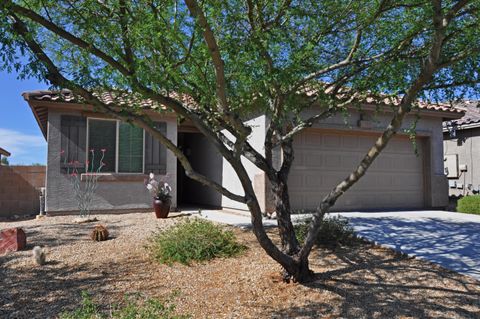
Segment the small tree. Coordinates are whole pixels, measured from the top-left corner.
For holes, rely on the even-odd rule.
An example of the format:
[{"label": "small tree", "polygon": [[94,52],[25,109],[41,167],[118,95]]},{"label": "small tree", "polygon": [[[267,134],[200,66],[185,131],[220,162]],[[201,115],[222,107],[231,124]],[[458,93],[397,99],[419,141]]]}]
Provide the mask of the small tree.
[{"label": "small tree", "polygon": [[[355,1],[229,0],[223,1],[207,0],[200,3],[195,0],[98,1],[6,0],[0,4],[0,38],[3,69],[18,69],[23,77],[32,76],[47,80],[56,87],[67,88],[100,111],[143,128],[149,132],[177,156],[188,177],[213,188],[229,198],[246,204],[252,215],[253,231],[264,250],[297,281],[311,280],[308,259],[323,217],[343,194],[364,175],[372,163],[400,128],[405,117],[417,108],[416,99],[440,99],[457,97],[469,90],[477,90],[480,43],[479,1],[403,0]],[[352,105],[359,107],[367,100],[381,107],[387,102],[394,110],[391,121],[357,166],[319,202],[304,243],[300,247],[293,229],[287,181],[294,156],[293,140],[296,135],[316,122],[339,113],[348,113]],[[236,194],[193,170],[187,158],[144,114],[143,99],[149,99],[177,113],[179,117],[189,119],[234,168],[245,194]],[[282,247],[277,247],[267,235],[263,227],[260,207],[242,158],[251,162],[264,172],[272,186]],[[248,143],[252,129],[242,121],[251,113],[268,115],[269,121],[262,155]],[[131,100],[127,108],[123,103],[104,103],[98,97],[103,91],[115,91],[117,96]],[[276,149],[281,153],[282,163],[276,168],[272,159]],[[316,110],[310,118],[303,116],[305,109]],[[18,58],[24,54],[29,58],[25,61]]]}]

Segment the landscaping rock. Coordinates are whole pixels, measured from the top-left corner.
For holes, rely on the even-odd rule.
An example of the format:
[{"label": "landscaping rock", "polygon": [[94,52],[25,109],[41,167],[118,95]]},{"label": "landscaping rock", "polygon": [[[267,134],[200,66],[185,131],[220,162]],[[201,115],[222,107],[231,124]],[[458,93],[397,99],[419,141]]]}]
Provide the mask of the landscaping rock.
[{"label": "landscaping rock", "polygon": [[77,217],[79,218],[75,218],[73,222],[77,224],[81,224],[95,222],[100,221],[95,217]]},{"label": "landscaping rock", "polygon": [[21,250],[25,249],[26,245],[26,236],[24,231],[20,228],[11,228],[0,231],[0,255],[4,254],[8,252]]}]

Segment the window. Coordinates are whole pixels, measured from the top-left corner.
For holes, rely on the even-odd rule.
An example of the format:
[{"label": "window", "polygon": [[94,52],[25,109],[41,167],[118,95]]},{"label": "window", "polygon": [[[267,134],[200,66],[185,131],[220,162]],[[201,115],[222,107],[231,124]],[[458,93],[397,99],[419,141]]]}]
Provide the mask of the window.
[{"label": "window", "polygon": [[127,123],[119,123],[119,139],[118,172],[127,172],[131,173],[136,172],[143,172],[143,142],[144,138],[143,133],[143,129],[139,128]]},{"label": "window", "polygon": [[100,120],[88,119],[88,151],[89,167],[88,171],[91,172],[93,166],[93,171],[95,171],[99,168],[101,159],[103,161],[104,165],[100,172],[116,172],[116,145],[117,121],[109,120]]},{"label": "window", "polygon": [[68,173],[74,167],[82,173],[84,169],[86,149],[86,120],[84,117],[71,115],[61,115],[61,145],[60,162],[61,172]]},{"label": "window", "polygon": [[90,171],[93,164],[94,170],[97,170],[102,160],[105,165],[100,172],[137,173],[143,173],[143,153],[144,145],[143,130],[130,124],[114,120],[88,119],[88,152],[90,164]]},{"label": "window", "polygon": [[[145,133],[145,172],[148,173],[153,172],[151,173],[162,175],[166,174],[166,148],[157,140],[152,137],[149,133]],[[166,134],[166,122],[158,122],[160,123],[155,123],[155,127],[164,134]]]},{"label": "window", "polygon": [[[87,122],[87,146],[89,163],[89,171],[92,171],[92,164],[94,170],[97,170],[102,160],[104,165],[100,172],[131,173],[145,173],[166,174],[166,148],[142,129],[127,123],[115,120],[89,118]],[[166,123],[155,123],[156,128],[166,134]]]}]

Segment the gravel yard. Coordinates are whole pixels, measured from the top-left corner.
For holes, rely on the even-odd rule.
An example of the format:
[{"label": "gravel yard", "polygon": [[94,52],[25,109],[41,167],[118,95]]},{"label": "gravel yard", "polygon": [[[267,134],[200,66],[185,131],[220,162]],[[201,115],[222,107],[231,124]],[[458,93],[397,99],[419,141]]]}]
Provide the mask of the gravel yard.
[{"label": "gravel yard", "polygon": [[[11,227],[23,227],[27,235],[28,250],[0,256],[0,318],[54,318],[62,311],[75,308],[79,304],[81,291],[86,290],[93,294],[95,300],[105,307],[122,300],[126,293],[139,292],[151,297],[166,298],[175,293],[174,302],[179,313],[191,314],[195,318],[428,318],[480,318],[480,282],[417,259],[412,259],[369,244],[338,248],[334,252],[319,248],[311,254],[311,266],[318,275],[317,280],[307,285],[282,283],[279,274],[280,268],[261,250],[250,231],[234,229],[240,241],[250,248],[240,257],[229,259],[218,259],[207,263],[190,266],[176,265],[170,267],[152,262],[145,248],[149,236],[157,229],[167,227],[186,217],[178,216],[164,220],[155,219],[152,213],[99,215],[100,223],[108,226],[112,239],[104,242],[92,242],[88,236],[94,224],[73,224],[74,216],[50,217],[45,219],[10,222],[0,222],[0,229]],[[48,264],[41,267],[33,264],[30,250],[36,245],[48,247]]]}]

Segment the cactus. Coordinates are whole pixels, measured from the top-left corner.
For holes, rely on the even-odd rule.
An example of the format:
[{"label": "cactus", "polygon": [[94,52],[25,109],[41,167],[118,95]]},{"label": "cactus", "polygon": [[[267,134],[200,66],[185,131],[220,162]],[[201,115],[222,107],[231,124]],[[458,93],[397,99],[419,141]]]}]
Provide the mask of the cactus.
[{"label": "cactus", "polygon": [[106,227],[102,225],[96,225],[93,230],[91,234],[91,236],[92,240],[97,241],[104,241],[108,239],[109,235],[109,233]]},{"label": "cactus", "polygon": [[33,258],[35,262],[39,265],[44,265],[46,262],[46,254],[44,250],[39,246],[35,246],[33,249]]}]

